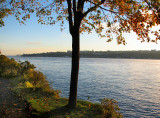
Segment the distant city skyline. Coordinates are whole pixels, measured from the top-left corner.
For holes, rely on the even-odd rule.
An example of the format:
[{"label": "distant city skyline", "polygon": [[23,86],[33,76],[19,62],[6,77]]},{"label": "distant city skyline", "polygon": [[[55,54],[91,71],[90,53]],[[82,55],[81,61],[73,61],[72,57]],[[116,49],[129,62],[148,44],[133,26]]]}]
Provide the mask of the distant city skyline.
[{"label": "distant city skyline", "polygon": [[[72,39],[70,34],[69,33],[68,28],[68,24],[69,23],[65,22],[65,27],[64,31],[60,32],[60,24],[56,23],[58,24],[52,26],[46,25],[48,26],[42,25],[37,23],[37,19],[33,15],[27,22],[26,20],[26,25],[19,24],[15,19],[13,16],[9,16],[4,19],[5,23],[5,26],[0,28],[0,49],[2,54],[7,55],[27,54],[32,53],[40,53],[47,52],[64,51],[71,50],[72,48]],[[146,43],[148,42],[141,43],[141,41],[137,40],[137,36],[133,33],[127,34],[123,34],[126,40],[127,44],[128,45],[118,45],[115,38],[112,42],[109,43],[105,41],[108,40],[104,38],[100,39],[95,32],[94,32],[90,34],[86,33],[81,34],[81,41],[80,39],[81,45],[81,50],[85,50],[104,51],[110,50],[112,51],[116,51],[121,50],[119,51],[128,50],[160,50],[160,42],[157,43],[159,44],[151,43]],[[154,28],[156,29],[160,29],[160,25]]]}]

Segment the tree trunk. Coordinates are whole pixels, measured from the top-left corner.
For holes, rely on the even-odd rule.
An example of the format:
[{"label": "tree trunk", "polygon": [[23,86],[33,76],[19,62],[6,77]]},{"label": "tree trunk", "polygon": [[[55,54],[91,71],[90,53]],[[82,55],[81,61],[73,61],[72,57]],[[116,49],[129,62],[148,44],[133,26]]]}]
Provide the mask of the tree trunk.
[{"label": "tree trunk", "polygon": [[72,62],[71,75],[70,88],[69,101],[68,106],[71,108],[76,108],[77,99],[77,95],[78,81],[79,66],[80,50],[80,41],[79,30],[79,26],[73,28],[72,37]]}]

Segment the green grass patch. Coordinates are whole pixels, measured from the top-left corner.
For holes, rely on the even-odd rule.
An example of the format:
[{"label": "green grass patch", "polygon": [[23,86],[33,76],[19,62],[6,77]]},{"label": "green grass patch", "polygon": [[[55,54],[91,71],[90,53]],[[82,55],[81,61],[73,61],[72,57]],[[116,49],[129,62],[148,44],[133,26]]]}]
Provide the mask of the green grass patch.
[{"label": "green grass patch", "polygon": [[[102,115],[102,111],[100,112],[98,111],[101,111],[93,107],[95,105],[96,107],[96,104],[94,104],[90,102],[79,100],[78,100],[77,104],[77,108],[75,109],[70,109],[65,106],[68,104],[68,99],[66,98],[62,98],[56,97],[54,93],[46,92],[41,90],[41,89],[33,91],[33,89],[31,88],[26,88],[24,84],[23,84],[21,79],[13,79],[12,81],[12,85],[14,85],[13,89],[12,89],[16,94],[20,96],[25,100],[27,100],[36,111],[39,111],[34,113],[35,114],[40,117],[47,117],[56,118],[54,117],[60,118],[75,117],[73,118],[80,117],[92,117],[94,118],[99,117]],[[18,80],[20,81],[17,81]]]}]

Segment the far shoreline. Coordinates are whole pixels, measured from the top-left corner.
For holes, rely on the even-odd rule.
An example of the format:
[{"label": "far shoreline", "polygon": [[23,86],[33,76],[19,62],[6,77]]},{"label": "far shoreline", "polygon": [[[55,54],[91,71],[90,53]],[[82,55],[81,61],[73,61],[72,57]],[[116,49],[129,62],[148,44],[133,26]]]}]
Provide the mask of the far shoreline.
[{"label": "far shoreline", "polygon": [[[160,60],[160,59],[148,58],[127,58],[115,57],[117,58],[109,57],[80,57],[80,59],[86,59],[84,58],[93,59],[127,59],[125,60],[130,59],[132,59],[135,60],[133,59],[138,60]],[[6,56],[10,58],[14,57],[27,58],[42,58],[40,57],[49,58],[70,58],[71,60],[71,57],[53,57],[39,56]]]},{"label": "far shoreline", "polygon": [[[151,51],[145,50],[142,50],[138,51],[80,51],[80,58],[109,58],[126,59],[160,59],[160,51],[152,50]],[[71,58],[72,56],[72,51],[68,51],[66,52],[54,52],[40,53],[28,54],[18,55],[16,56],[27,57],[60,57]]]}]

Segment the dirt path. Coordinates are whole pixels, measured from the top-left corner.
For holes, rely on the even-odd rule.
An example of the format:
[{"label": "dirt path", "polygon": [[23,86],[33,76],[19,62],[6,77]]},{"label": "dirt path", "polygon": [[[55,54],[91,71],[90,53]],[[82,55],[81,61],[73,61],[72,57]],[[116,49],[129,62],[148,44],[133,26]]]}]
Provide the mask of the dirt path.
[{"label": "dirt path", "polygon": [[0,118],[27,118],[28,116],[28,114],[26,110],[25,109],[25,103],[22,101],[16,96],[15,95],[11,90],[10,87],[10,80],[8,79],[0,78]]}]

